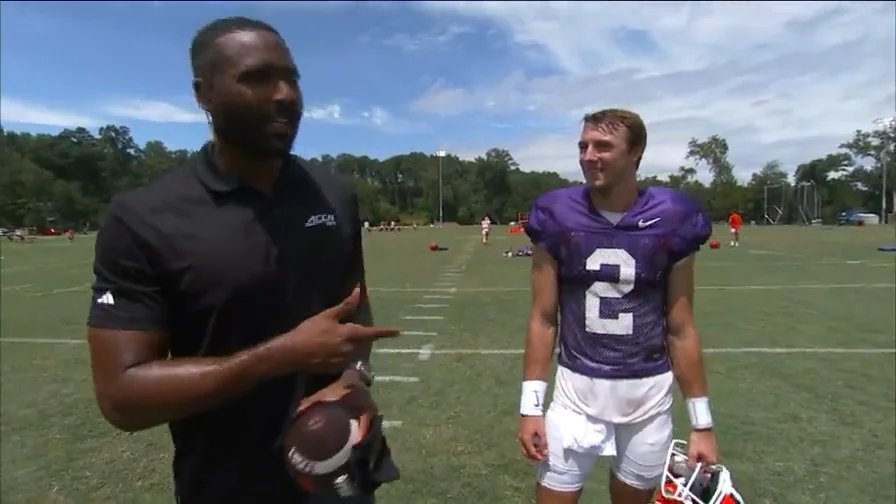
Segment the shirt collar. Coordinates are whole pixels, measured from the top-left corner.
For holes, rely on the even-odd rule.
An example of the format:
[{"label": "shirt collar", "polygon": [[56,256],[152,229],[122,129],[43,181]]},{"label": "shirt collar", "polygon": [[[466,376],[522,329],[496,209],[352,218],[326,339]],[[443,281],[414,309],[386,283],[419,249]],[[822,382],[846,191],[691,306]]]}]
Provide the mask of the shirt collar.
[{"label": "shirt collar", "polygon": [[[214,148],[211,142],[207,142],[200,150],[196,168],[198,177],[204,186],[212,192],[225,193],[232,192],[244,186],[237,176],[223,171],[218,167],[213,154]],[[301,177],[302,167],[291,155],[287,154],[280,174],[275,184],[275,188],[288,180],[296,180]]]}]

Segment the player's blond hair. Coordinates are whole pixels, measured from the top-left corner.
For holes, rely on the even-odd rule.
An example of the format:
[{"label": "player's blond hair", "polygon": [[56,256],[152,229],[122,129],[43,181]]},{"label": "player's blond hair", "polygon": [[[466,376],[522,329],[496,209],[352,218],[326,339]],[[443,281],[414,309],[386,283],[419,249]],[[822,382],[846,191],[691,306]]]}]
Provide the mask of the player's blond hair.
[{"label": "player's blond hair", "polygon": [[[613,130],[624,129],[628,132],[628,147],[630,151],[637,148],[642,150],[646,149],[647,135],[646,126],[640,115],[632,111],[621,109],[611,108],[613,109],[605,109],[594,112],[586,113],[583,118],[583,123],[598,128],[605,128]],[[640,156],[636,162],[636,168],[639,166],[641,159]]]}]

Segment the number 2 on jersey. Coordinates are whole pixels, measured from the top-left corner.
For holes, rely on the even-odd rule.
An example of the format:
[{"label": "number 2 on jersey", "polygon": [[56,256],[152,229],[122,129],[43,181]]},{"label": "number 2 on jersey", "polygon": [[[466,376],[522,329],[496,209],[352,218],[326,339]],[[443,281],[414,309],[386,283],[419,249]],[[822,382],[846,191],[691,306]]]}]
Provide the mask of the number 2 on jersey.
[{"label": "number 2 on jersey", "polygon": [[585,330],[590,333],[613,335],[633,335],[633,314],[629,312],[620,312],[614,317],[601,317],[600,310],[601,300],[611,298],[620,299],[634,289],[636,273],[636,261],[627,251],[617,248],[598,248],[586,259],[585,270],[590,271],[597,271],[603,266],[617,266],[619,270],[619,277],[617,282],[595,281],[585,292]]}]

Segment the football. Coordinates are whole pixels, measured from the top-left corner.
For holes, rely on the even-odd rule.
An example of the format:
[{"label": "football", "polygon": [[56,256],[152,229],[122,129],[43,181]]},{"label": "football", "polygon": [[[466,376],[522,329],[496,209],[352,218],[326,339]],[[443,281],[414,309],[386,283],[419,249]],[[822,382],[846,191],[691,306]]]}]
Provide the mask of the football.
[{"label": "football", "polygon": [[719,249],[721,244],[720,243],[718,240],[712,240],[711,242],[710,240],[709,247],[712,249]]},{"label": "football", "polygon": [[342,401],[327,401],[314,403],[295,417],[285,434],[283,448],[289,473],[305,491],[312,494],[333,491],[341,495],[352,495],[351,480],[348,476],[348,466],[353,446],[363,437],[359,423],[347,406]]}]

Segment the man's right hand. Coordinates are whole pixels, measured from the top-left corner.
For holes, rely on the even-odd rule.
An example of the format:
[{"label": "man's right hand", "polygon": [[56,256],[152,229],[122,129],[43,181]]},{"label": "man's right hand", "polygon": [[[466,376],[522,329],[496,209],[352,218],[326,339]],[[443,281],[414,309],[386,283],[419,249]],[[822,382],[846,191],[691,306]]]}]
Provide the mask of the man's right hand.
[{"label": "man's right hand", "polygon": [[520,429],[518,437],[522,450],[524,456],[534,461],[542,461],[547,454],[548,448],[545,427],[544,416],[520,416]]},{"label": "man's right hand", "polygon": [[352,323],[341,322],[352,315],[360,302],[360,290],[357,286],[348,297],[338,304],[306,320],[291,331],[281,336],[277,346],[285,352],[289,361],[299,369],[312,372],[331,373],[340,373],[346,369],[355,353],[358,346],[381,338],[398,336],[400,332],[399,328],[385,327],[370,327]]}]

